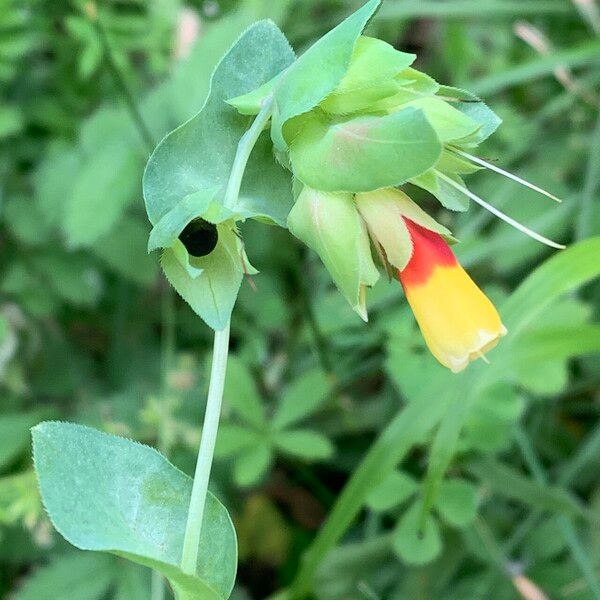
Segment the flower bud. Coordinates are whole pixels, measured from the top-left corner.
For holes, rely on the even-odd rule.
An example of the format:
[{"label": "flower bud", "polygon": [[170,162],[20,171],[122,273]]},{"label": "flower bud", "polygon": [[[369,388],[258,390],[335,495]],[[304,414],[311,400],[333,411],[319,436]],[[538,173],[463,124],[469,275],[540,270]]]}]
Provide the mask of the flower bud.
[{"label": "flower bud", "polygon": [[367,317],[366,302],[366,286],[373,286],[379,277],[379,273],[372,259],[369,241],[366,228],[356,208],[352,194],[322,192],[304,186],[288,217],[288,229],[298,238],[318,254],[328,270],[340,292],[344,295],[354,310],[366,321]]}]

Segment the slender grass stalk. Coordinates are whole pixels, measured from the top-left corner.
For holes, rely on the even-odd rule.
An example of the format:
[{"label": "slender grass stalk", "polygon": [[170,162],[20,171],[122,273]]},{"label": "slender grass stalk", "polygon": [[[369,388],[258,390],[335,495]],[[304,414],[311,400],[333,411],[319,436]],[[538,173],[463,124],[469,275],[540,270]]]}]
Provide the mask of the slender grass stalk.
[{"label": "slender grass stalk", "polygon": [[580,203],[579,213],[576,225],[576,233],[577,239],[583,239],[590,236],[594,233],[593,228],[594,208],[596,192],[599,188],[600,172],[600,115],[597,120],[595,128],[591,135],[590,144],[590,151]]},{"label": "slender grass stalk", "polygon": [[539,57],[501,72],[492,74],[477,81],[464,85],[473,93],[483,96],[492,96],[510,87],[524,83],[529,83],[534,79],[553,74],[557,66],[574,67],[597,63],[600,49],[600,44],[598,40],[584,42],[571,48],[555,51],[550,56]]},{"label": "slender grass stalk", "polygon": [[564,245],[555,242],[533,231],[510,217],[485,201],[465,187],[459,184],[443,173],[436,171],[436,175],[476,202],[491,213],[530,237],[548,246],[558,249],[565,249]]},{"label": "slender grass stalk", "polygon": [[230,328],[229,323],[222,331],[215,331],[213,360],[212,364],[207,404],[201,440],[190,501],[182,551],[181,566],[182,571],[189,574],[195,574],[198,557],[200,537],[210,474],[213,459],[221,409],[228,353]]},{"label": "slender grass stalk", "polygon": [[115,61],[107,34],[101,21],[97,14],[93,12],[90,17],[99,39],[103,52],[104,59],[114,81],[120,92],[133,121],[148,152],[151,153],[156,145],[150,130],[146,124],[133,95],[126,82]]},{"label": "slender grass stalk", "polygon": [[[572,522],[566,515],[559,515],[557,518],[559,527],[570,551],[572,558],[581,571],[593,598],[597,600],[600,599],[600,582],[595,572],[594,566],[590,560],[586,550],[582,545],[578,537]],[[542,485],[548,485],[548,479],[544,469],[530,440],[525,432],[522,428],[517,428],[515,435],[515,439],[519,447],[525,461],[536,482]]]},{"label": "slender grass stalk", "polygon": [[455,0],[451,2],[440,2],[436,0],[411,0],[407,1],[385,4],[377,16],[378,20],[391,20],[417,18],[434,18],[447,20],[454,19],[470,19],[476,17],[480,19],[512,19],[519,16],[568,14],[574,12],[573,6],[565,2],[553,0],[493,0],[486,2],[479,0]]}]

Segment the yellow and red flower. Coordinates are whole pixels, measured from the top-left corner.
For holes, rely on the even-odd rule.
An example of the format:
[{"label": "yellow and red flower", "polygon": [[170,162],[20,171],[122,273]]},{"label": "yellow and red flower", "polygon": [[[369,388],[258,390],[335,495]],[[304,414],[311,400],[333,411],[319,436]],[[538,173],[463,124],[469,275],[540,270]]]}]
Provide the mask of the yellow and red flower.
[{"label": "yellow and red flower", "polygon": [[494,306],[459,264],[447,241],[454,241],[450,232],[426,213],[404,193],[393,187],[356,195],[357,208],[365,222],[372,240],[389,272],[399,279],[430,351],[445,366],[455,372],[463,370],[471,360],[481,357],[496,344],[506,331]]},{"label": "yellow and red flower", "polygon": [[405,218],[405,223],[409,231],[413,247],[412,255],[406,267],[398,272],[398,276],[425,340],[432,354],[445,366],[456,372],[463,370],[470,361],[481,358],[498,343],[499,338],[507,333],[493,304],[460,265],[451,249],[441,235]]}]

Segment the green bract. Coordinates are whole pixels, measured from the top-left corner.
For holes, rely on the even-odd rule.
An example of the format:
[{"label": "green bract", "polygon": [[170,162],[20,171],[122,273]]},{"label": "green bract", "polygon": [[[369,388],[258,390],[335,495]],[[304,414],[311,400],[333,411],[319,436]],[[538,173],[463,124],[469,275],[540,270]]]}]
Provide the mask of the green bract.
[{"label": "green bract", "polygon": [[[215,329],[222,329],[229,319],[244,272],[252,272],[235,229],[235,222],[247,218],[256,218],[283,226],[292,201],[291,184],[282,167],[274,159],[267,132],[259,138],[246,166],[239,195],[234,207],[224,207],[223,201],[234,163],[239,142],[253,120],[226,103],[227,99],[257,89],[291,64],[295,56],[284,36],[272,22],[262,21],[249,28],[218,64],[212,77],[209,95],[202,109],[197,115],[169,134],[154,151],[147,165],[143,181],[144,197],[149,218],[154,227],[150,236],[149,249],[165,248],[162,264],[168,279],[199,316]],[[213,252],[202,258],[191,258],[177,238],[188,222],[199,217],[218,225],[219,243]]]},{"label": "green bract", "polygon": [[[260,22],[248,30],[218,64],[212,79],[210,93],[202,112],[164,138],[150,159],[144,177],[144,192],[148,214],[153,226],[148,249],[165,248],[162,263],[167,277],[189,304],[212,328],[223,329],[228,321],[245,271],[253,274],[235,223],[250,217],[285,227],[320,254],[340,290],[359,314],[366,319],[365,288],[377,280],[365,226],[355,204],[354,194],[382,191],[393,196],[393,188],[409,182],[432,193],[450,210],[466,210],[469,198],[447,181],[464,186],[461,177],[479,169],[455,152],[476,146],[496,129],[500,119],[476,97],[457,88],[444,87],[411,66],[416,56],[399,51],[386,42],[362,34],[380,4],[380,0],[370,0],[296,59],[284,36],[272,23]],[[405,268],[413,249],[402,219],[392,225],[393,211],[387,202],[384,216],[364,205],[363,217],[369,214],[371,236],[376,228],[383,239],[377,242],[386,267]],[[192,258],[178,238],[185,226],[196,217],[217,225],[219,243],[207,257]],[[431,219],[430,228],[452,238]],[[407,197],[397,201],[418,211]],[[293,208],[292,181],[298,198]]]},{"label": "green bract", "polygon": [[365,286],[373,286],[380,275],[373,262],[366,228],[356,208],[352,194],[346,193],[330,193],[322,192],[305,187],[301,193],[288,218],[288,227],[293,234],[318,253],[331,275],[338,288],[350,303],[354,310],[365,320],[367,319],[366,307]]}]

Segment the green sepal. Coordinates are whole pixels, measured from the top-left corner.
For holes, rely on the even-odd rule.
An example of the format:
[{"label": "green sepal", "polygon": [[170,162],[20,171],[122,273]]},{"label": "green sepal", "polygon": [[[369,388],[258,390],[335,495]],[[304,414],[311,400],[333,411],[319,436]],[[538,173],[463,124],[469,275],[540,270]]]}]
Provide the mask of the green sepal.
[{"label": "green sepal", "polygon": [[433,128],[421,110],[410,107],[404,110],[380,117],[364,116],[353,119],[342,119],[330,120],[322,112],[314,111],[301,117],[294,140],[290,148],[290,158],[295,176],[306,185],[319,190],[334,192],[340,191],[359,192],[399,185],[433,167],[440,157],[442,146]]},{"label": "green sepal", "polygon": [[402,110],[406,107],[412,107],[422,110],[430,123],[435,130],[438,137],[442,143],[448,143],[465,138],[477,132],[481,128],[478,123],[443,100],[434,96],[414,100],[402,105]]},{"label": "green sepal", "polygon": [[[444,207],[450,210],[461,212],[467,211],[469,204],[469,197],[448,183],[438,176],[436,169],[431,169],[425,173],[410,180],[410,183],[427,191],[436,197]],[[465,186],[464,182],[458,174],[449,173],[448,176],[461,186]]]},{"label": "green sepal", "polygon": [[[344,93],[333,93],[324,100],[319,106],[324,112],[334,115],[347,115],[360,112],[369,113],[373,112],[372,107],[382,100],[393,96],[399,91],[400,87],[398,83],[393,79],[389,79],[372,85],[367,87],[357,88]],[[287,132],[285,126],[283,132]]]},{"label": "green sepal", "polygon": [[304,187],[288,218],[289,231],[318,254],[331,275],[335,284],[353,308],[366,321],[365,286],[373,286],[379,278],[379,273],[372,259],[369,241],[365,226],[356,208],[352,193],[327,193]]},{"label": "green sepal", "polygon": [[[492,135],[502,122],[501,118],[479,98],[470,92],[458,88],[447,86],[440,86],[438,95],[443,97],[449,101],[454,100],[453,105],[458,110],[479,124],[480,128],[469,142],[469,146],[477,145]],[[466,139],[463,143],[467,143]]]},{"label": "green sepal", "polygon": [[274,108],[272,120],[271,135],[274,145],[280,150],[285,150],[288,144],[283,134],[283,127],[288,120],[311,110],[326,98],[339,84],[349,68],[357,40],[380,5],[381,0],[369,0],[368,2],[320,39],[295,61],[283,76],[274,93]]},{"label": "green sepal", "polygon": [[346,114],[365,109],[375,102],[384,98],[395,94],[399,90],[400,84],[394,80],[398,74],[409,67],[417,56],[399,51],[389,44],[379,39],[361,36],[356,43],[348,71],[335,89],[319,106],[325,111],[336,114]]},{"label": "green sepal", "polygon": [[431,96],[437,93],[441,86],[431,77],[413,68],[409,67],[395,77],[395,81],[398,87],[398,91],[394,95],[374,103],[371,107],[371,111],[375,112],[380,111],[392,111],[396,110],[404,104],[417,99]]},{"label": "green sepal", "polygon": [[479,166],[468,160],[446,149],[444,149],[436,166],[436,170],[448,175],[454,174],[459,175],[469,175],[484,169],[480,166]]}]

